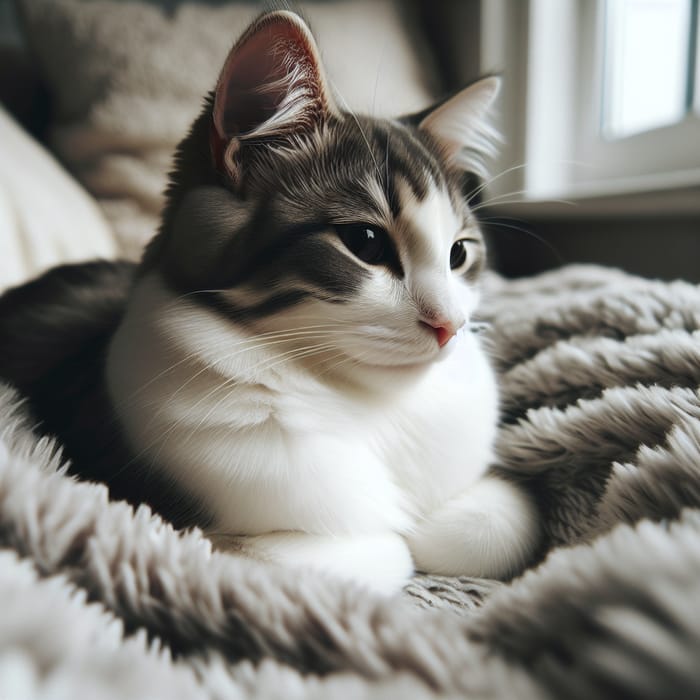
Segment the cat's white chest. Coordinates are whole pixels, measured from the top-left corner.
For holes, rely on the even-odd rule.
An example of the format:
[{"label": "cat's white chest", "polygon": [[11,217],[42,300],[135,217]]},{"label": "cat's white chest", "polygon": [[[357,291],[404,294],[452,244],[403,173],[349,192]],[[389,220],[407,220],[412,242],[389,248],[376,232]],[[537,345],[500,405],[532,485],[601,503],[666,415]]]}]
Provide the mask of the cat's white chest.
[{"label": "cat's white chest", "polygon": [[[234,531],[257,532],[294,528],[315,532],[374,532],[388,529],[403,533],[438,506],[476,481],[483,473],[491,459],[496,420],[496,392],[492,372],[474,337],[464,337],[450,357],[432,367],[420,381],[413,382],[392,401],[366,401],[350,396],[300,391],[297,385],[270,395],[266,416],[257,426],[222,437],[226,449],[245,456],[237,461],[236,482],[232,482],[229,495],[216,484],[208,501],[219,502],[220,526]],[[232,400],[238,404],[232,411],[244,411],[248,390],[243,387]]]},{"label": "cat's white chest", "polygon": [[384,440],[383,455],[403,493],[408,497],[419,516],[425,515],[447,499],[466,488],[481,476],[491,460],[497,417],[497,392],[492,371],[475,337],[463,336],[449,358],[433,366],[425,378],[385,419],[380,440]]}]

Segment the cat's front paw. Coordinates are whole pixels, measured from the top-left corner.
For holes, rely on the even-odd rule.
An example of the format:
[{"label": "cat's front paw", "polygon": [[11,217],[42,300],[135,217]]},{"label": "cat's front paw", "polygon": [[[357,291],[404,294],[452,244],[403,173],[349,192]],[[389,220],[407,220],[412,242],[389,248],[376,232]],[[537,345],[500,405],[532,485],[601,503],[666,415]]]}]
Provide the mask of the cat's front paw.
[{"label": "cat's front paw", "polygon": [[540,531],[538,511],[530,496],[521,488],[511,482],[494,477],[487,477],[477,482],[467,490],[444,504],[419,523],[407,539],[417,570],[429,573],[445,575],[463,575],[506,579],[522,571],[531,560],[539,543]]},{"label": "cat's front paw", "polygon": [[407,544],[401,536],[391,532],[372,534],[342,535],[337,536],[311,534],[300,532],[273,532],[267,534],[252,536],[232,536],[224,534],[210,534],[209,538],[217,550],[251,557],[258,560],[272,562],[291,568],[311,570],[363,585],[377,593],[388,595],[398,592],[407,582],[413,571],[413,565]]}]

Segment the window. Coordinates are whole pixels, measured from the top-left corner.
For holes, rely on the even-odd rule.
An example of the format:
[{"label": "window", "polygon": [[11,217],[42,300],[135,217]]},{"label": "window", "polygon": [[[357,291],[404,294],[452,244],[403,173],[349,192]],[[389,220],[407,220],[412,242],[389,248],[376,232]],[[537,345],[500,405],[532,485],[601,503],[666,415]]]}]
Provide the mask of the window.
[{"label": "window", "polygon": [[[522,4],[508,0],[482,2],[483,68],[504,73],[504,131],[510,144],[496,170],[515,169],[492,184],[491,192],[497,195],[520,189],[526,199],[577,198],[700,186],[700,75],[698,49],[698,0],[531,0]],[[508,12],[520,4],[520,14]],[[496,23],[501,22],[501,36],[496,32]]]},{"label": "window", "polygon": [[695,33],[690,31],[693,5],[698,5],[690,0],[606,0],[604,15],[603,109],[601,122],[604,136],[610,139],[623,137],[681,121],[693,105],[695,52]]}]

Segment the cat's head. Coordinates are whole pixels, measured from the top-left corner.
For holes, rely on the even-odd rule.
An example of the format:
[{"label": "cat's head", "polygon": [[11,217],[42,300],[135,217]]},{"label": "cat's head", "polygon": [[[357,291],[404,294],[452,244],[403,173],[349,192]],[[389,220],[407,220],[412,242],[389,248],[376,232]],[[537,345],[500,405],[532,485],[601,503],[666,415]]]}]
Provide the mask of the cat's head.
[{"label": "cat's head", "polygon": [[290,344],[307,349],[307,359],[392,368],[425,364],[439,358],[449,340],[464,326],[478,301],[477,281],[484,264],[484,245],[478,224],[463,198],[464,172],[477,169],[493,135],[487,116],[498,89],[497,78],[484,79],[424,113],[394,120],[357,116],[341,109],[328,84],[314,39],[301,18],[289,12],[273,12],[256,20],[230,52],[207,106],[180,148],[161,233],[145,256],[145,268],[159,267],[169,286],[181,296],[252,335],[287,338]]}]

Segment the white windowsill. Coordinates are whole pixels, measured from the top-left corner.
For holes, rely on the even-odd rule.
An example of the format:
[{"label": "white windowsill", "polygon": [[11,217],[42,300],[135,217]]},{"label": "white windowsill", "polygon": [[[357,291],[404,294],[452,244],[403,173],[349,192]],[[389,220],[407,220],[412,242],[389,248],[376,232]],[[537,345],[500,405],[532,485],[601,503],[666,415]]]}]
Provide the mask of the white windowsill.
[{"label": "white windowsill", "polygon": [[536,216],[540,218],[593,218],[599,216],[633,217],[638,216],[675,216],[679,217],[698,216],[698,233],[700,237],[700,169],[657,175],[641,176],[578,184],[569,188],[567,192],[555,195],[551,199],[525,198],[512,203],[502,204],[495,201],[490,211],[507,216]]}]

